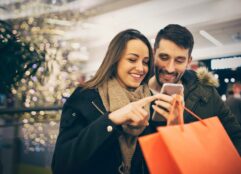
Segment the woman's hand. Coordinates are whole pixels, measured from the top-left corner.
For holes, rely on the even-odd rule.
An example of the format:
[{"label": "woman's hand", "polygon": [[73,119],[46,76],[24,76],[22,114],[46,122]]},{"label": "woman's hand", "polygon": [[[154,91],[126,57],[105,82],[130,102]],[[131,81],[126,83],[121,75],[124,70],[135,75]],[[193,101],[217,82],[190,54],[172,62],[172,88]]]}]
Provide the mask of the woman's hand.
[{"label": "woman's hand", "polygon": [[130,103],[127,105],[109,114],[109,119],[117,125],[120,125],[128,123],[129,124],[133,126],[147,126],[148,124],[149,114],[143,107],[148,104],[157,99],[159,98],[156,96],[150,96],[145,98],[144,98],[135,102]]}]

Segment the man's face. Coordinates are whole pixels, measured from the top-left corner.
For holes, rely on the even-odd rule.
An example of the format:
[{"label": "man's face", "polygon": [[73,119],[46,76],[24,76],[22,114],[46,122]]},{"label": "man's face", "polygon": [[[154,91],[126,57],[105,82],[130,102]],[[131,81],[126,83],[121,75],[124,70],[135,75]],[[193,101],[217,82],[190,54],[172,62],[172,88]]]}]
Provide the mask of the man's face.
[{"label": "man's face", "polygon": [[155,75],[157,82],[161,85],[164,83],[178,83],[191,61],[191,58],[188,53],[189,49],[187,49],[180,47],[173,42],[169,40],[163,39],[161,39],[159,43],[159,47],[154,51],[155,61]]}]

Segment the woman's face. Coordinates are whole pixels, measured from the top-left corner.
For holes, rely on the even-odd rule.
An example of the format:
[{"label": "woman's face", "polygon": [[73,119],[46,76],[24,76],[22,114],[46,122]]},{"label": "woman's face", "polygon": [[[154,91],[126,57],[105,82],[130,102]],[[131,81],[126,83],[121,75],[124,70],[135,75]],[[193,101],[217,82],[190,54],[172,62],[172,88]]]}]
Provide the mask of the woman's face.
[{"label": "woman's face", "polygon": [[138,88],[145,77],[148,72],[149,56],[149,52],[148,48],[145,43],[140,40],[136,39],[128,41],[125,49],[117,65],[117,79],[122,86],[126,88]]}]

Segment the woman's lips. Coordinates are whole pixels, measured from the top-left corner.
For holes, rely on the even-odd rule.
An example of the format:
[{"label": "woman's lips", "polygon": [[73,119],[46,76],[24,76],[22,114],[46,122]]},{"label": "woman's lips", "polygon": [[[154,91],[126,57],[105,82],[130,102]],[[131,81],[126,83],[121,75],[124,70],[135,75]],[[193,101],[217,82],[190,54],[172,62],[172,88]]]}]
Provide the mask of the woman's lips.
[{"label": "woman's lips", "polygon": [[132,78],[133,78],[138,81],[141,81],[142,80],[144,75],[142,74],[130,74]]}]

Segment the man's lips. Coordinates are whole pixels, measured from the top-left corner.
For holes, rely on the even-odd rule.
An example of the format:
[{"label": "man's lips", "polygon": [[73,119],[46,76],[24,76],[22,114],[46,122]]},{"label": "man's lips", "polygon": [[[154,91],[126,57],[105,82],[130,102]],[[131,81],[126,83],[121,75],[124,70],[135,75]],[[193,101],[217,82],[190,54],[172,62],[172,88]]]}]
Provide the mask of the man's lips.
[{"label": "man's lips", "polygon": [[159,74],[160,77],[166,80],[172,80],[176,78],[176,75],[172,74],[166,74],[160,73],[162,74]]}]

